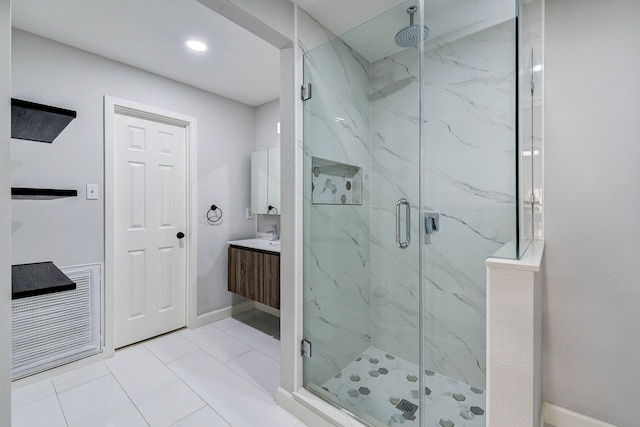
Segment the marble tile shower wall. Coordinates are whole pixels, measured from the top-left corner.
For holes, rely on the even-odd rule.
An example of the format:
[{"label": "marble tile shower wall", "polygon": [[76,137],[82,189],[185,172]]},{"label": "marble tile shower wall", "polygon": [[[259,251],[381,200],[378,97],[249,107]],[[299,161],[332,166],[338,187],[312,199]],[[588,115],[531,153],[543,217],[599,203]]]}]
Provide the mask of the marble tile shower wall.
[{"label": "marble tile shower wall", "polygon": [[[425,54],[425,177],[424,200],[427,210],[440,213],[440,231],[431,236],[431,243],[425,246],[424,257],[426,367],[442,374],[485,389],[485,301],[486,297],[484,260],[515,236],[515,148],[514,143],[515,87],[513,23],[507,22],[449,43],[430,42]],[[413,244],[399,256],[389,224],[393,224],[391,208],[399,197],[407,197],[417,205],[417,177],[412,183],[408,176],[418,176],[417,127],[418,58],[414,48],[372,63],[372,172],[371,297],[373,345],[414,363],[418,363],[418,264],[413,262],[417,254],[417,210],[412,225]]]},{"label": "marble tile shower wall", "polygon": [[[408,49],[398,54],[372,63],[371,108],[372,165],[371,184],[371,298],[372,345],[418,365],[420,336],[418,332],[419,308],[419,141],[419,118],[418,49]],[[401,198],[406,198],[411,206],[411,242],[406,249],[399,249],[396,244],[396,203]],[[401,226],[401,236],[404,240],[404,230]],[[400,215],[404,218],[405,213],[402,207]]]},{"label": "marble tile shower wall", "polygon": [[305,236],[304,249],[304,306],[305,338],[313,343],[313,358],[308,362],[307,378],[311,383],[322,384],[350,363],[370,345],[371,332],[370,317],[370,242],[369,197],[370,153],[369,132],[370,122],[369,99],[369,63],[337,38],[316,48],[305,56],[304,81],[313,83],[313,97],[304,103],[305,113],[304,132],[305,140],[304,149],[305,173],[311,173],[313,156],[362,168],[363,201],[361,205],[311,204],[311,176],[305,176],[304,201],[306,211],[304,229]]}]

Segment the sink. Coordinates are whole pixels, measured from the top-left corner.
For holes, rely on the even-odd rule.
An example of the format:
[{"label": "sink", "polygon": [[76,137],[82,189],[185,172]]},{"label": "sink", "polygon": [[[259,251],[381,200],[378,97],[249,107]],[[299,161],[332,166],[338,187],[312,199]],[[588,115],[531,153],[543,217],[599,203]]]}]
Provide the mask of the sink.
[{"label": "sink", "polygon": [[256,249],[276,252],[280,252],[281,243],[279,240],[275,241],[253,238],[255,239],[248,239],[226,242],[231,245]]}]

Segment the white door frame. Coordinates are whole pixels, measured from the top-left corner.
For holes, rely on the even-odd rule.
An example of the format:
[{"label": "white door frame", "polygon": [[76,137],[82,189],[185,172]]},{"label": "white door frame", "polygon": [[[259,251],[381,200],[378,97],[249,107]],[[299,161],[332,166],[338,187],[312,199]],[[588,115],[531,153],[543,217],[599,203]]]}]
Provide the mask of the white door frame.
[{"label": "white door frame", "polygon": [[187,186],[186,203],[186,255],[187,259],[186,270],[187,279],[186,288],[186,317],[187,327],[196,326],[197,310],[197,154],[197,120],[193,117],[106,95],[104,95],[104,140],[105,174],[104,178],[105,216],[105,262],[103,296],[104,305],[103,316],[103,346],[106,357],[114,352],[114,331],[115,317],[114,294],[114,261],[115,257],[114,238],[115,201],[114,186],[115,171],[114,148],[115,135],[114,130],[115,115],[120,114],[155,121],[186,128],[186,182]]}]

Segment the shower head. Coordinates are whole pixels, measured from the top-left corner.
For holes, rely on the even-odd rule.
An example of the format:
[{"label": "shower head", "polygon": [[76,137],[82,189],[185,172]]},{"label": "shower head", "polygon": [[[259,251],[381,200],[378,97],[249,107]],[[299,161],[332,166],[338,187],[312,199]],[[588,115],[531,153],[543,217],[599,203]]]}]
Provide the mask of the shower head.
[{"label": "shower head", "polygon": [[414,15],[417,10],[417,6],[412,6],[407,9],[407,12],[410,16],[410,22],[409,26],[404,28],[397,33],[395,37],[395,43],[400,47],[412,47],[417,45],[421,41],[426,40],[430,30],[424,25],[421,29],[419,25],[414,25]]}]

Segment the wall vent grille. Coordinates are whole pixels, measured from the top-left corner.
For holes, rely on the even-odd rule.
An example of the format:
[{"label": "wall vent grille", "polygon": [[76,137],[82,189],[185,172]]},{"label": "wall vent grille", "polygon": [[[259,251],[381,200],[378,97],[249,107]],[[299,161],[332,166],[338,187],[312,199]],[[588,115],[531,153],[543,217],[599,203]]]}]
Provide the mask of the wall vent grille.
[{"label": "wall vent grille", "polygon": [[60,269],[76,284],[76,289],[72,290],[12,300],[12,376],[14,380],[101,352],[101,312],[100,308],[101,292],[101,273],[100,264]]}]

